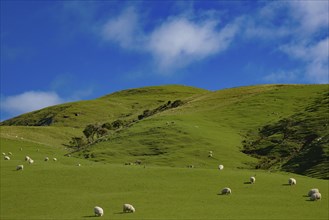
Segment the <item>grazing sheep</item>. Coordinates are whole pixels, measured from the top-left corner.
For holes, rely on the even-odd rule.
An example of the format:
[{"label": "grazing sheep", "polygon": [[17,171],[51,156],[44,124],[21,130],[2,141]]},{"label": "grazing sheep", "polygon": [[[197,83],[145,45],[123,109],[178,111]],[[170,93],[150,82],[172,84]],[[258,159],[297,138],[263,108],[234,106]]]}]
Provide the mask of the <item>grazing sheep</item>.
[{"label": "grazing sheep", "polygon": [[34,162],[34,160],[30,158],[28,161],[29,164],[33,164]]},{"label": "grazing sheep", "polygon": [[218,168],[219,170],[223,170],[224,168],[224,166],[223,165],[219,165]]},{"label": "grazing sheep", "polygon": [[311,201],[314,201],[321,200],[321,193],[317,192],[315,193],[313,193],[310,198]]},{"label": "grazing sheep", "polygon": [[8,152],[8,155],[12,155],[12,152]]},{"label": "grazing sheep", "polygon": [[186,167],[190,168],[194,168],[194,165],[189,165]]},{"label": "grazing sheep", "polygon": [[56,163],[57,159],[58,158],[53,158],[53,162],[54,160]]},{"label": "grazing sheep", "polygon": [[24,166],[22,165],[18,165],[16,168],[16,170],[23,170],[24,168]]},{"label": "grazing sheep", "polygon": [[225,188],[221,190],[221,194],[224,195],[232,194],[231,193],[231,189],[227,187],[225,187]]},{"label": "grazing sheep", "polygon": [[29,156],[25,156],[25,161],[29,161],[30,159],[30,157]]},{"label": "grazing sheep", "polygon": [[318,193],[319,193],[319,190],[317,188],[313,188],[315,189],[311,189],[308,193],[308,196],[310,197],[313,195],[311,194]]},{"label": "grazing sheep", "polygon": [[6,153],[3,152],[2,155],[5,156],[6,156]]},{"label": "grazing sheep", "polygon": [[251,178],[250,176],[250,183],[253,184],[255,183],[256,179],[253,175]]},{"label": "grazing sheep", "polygon": [[296,179],[293,178],[289,178],[289,182],[288,180],[289,185],[296,185]]},{"label": "grazing sheep", "polygon": [[44,161],[49,161],[49,158],[47,157],[45,157]]},{"label": "grazing sheep", "polygon": [[24,150],[22,149],[24,148],[20,148],[20,151]]},{"label": "grazing sheep", "polygon": [[77,166],[81,166],[81,164],[77,164]]},{"label": "grazing sheep", "polygon": [[10,157],[9,156],[5,156],[4,159],[5,160],[10,160]]},{"label": "grazing sheep", "polygon": [[104,212],[102,208],[97,206],[95,206],[94,209],[95,216],[99,217],[102,216],[103,216]]},{"label": "grazing sheep", "polygon": [[129,212],[135,212],[135,208],[130,204],[124,204],[123,207],[123,212],[126,212],[124,213]]},{"label": "grazing sheep", "polygon": [[208,157],[213,157],[213,152],[211,151],[209,151]]}]

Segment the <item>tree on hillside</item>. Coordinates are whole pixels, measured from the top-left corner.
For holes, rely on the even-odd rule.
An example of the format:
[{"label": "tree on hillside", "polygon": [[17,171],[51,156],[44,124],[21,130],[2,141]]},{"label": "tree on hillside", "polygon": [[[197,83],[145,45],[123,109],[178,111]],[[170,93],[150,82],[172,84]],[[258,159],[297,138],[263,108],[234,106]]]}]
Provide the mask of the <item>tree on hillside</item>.
[{"label": "tree on hillside", "polygon": [[71,147],[76,149],[79,150],[84,146],[85,146],[86,143],[84,138],[82,137],[72,137],[70,142],[69,143]]},{"label": "tree on hillside", "polygon": [[108,132],[108,130],[100,124],[96,123],[97,124],[91,124],[87,125],[83,131],[83,132],[89,143],[95,142],[94,141],[96,135],[96,138],[99,138],[107,134]]}]

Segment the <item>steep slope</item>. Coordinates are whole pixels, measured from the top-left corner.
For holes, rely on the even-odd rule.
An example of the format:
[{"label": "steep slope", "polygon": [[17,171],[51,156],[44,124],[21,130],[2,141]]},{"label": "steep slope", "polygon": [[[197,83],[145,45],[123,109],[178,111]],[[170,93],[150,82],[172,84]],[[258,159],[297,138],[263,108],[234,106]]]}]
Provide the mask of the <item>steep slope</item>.
[{"label": "steep slope", "polygon": [[261,128],[257,134],[252,132],[244,142],[244,148],[243,152],[254,156],[261,159],[256,168],[274,168],[281,169],[288,171],[320,178],[329,179],[329,92],[327,91],[320,95],[302,111],[281,120],[275,123],[266,125]]}]

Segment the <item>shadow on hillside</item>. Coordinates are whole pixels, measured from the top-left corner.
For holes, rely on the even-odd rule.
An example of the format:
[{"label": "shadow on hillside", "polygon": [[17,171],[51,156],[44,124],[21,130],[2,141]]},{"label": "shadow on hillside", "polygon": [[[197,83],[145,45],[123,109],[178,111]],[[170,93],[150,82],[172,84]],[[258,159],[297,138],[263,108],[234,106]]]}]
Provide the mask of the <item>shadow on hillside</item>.
[{"label": "shadow on hillside", "polygon": [[125,214],[125,212],[115,212],[117,213],[113,213],[116,214]]},{"label": "shadow on hillside", "polygon": [[251,182],[247,181],[249,182],[244,182],[244,184],[251,184]]},{"label": "shadow on hillside", "polygon": [[94,218],[92,217],[97,218],[97,216],[93,215],[89,215],[87,216],[83,216],[83,218]]}]

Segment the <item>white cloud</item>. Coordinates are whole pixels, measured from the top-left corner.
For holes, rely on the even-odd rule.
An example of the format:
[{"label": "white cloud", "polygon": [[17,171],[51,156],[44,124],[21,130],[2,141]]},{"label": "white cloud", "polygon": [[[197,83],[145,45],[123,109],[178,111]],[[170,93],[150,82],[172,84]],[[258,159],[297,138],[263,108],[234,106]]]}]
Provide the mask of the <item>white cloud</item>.
[{"label": "white cloud", "polygon": [[146,31],[146,25],[142,26],[135,8],[131,7],[123,11],[118,17],[109,19],[102,27],[101,35],[104,40],[113,42],[118,44],[125,49],[135,49],[141,52],[147,52],[152,56],[160,72],[164,72],[186,66],[192,62],[200,60],[223,51],[229,46],[235,35],[238,29],[236,21],[219,29],[218,26],[219,22],[213,12],[205,15],[204,10],[202,16],[194,16],[193,13],[183,13],[179,16],[171,17],[165,21],[159,22],[157,26],[150,28]]},{"label": "white cloud", "polygon": [[280,49],[287,54],[294,58],[305,62],[305,73],[309,80],[316,83],[329,83],[328,62],[329,54],[328,50],[329,46],[329,37],[327,38],[312,44],[307,44],[300,42],[294,45],[290,44],[282,46]]},{"label": "white cloud", "polygon": [[228,25],[221,30],[217,30],[216,27],[218,23],[216,20],[208,20],[201,23],[192,22],[186,18],[177,17],[166,22],[152,32],[149,38],[148,50],[155,58],[158,62],[160,68],[165,69],[175,67],[184,66],[194,61],[200,60],[206,57],[220,52],[226,49],[231,42],[237,30],[236,25]]},{"label": "white cloud", "polygon": [[20,94],[11,96],[3,97],[2,96],[1,103],[1,110],[6,112],[10,114],[11,115],[16,115],[36,110],[46,107],[62,103],[65,101],[59,97],[55,92],[30,91]]},{"label": "white cloud", "polygon": [[312,34],[322,28],[326,28],[327,30],[329,23],[328,10],[329,6],[329,2],[327,1],[290,1],[289,4],[291,10],[291,14],[294,19],[299,22],[301,32],[305,34]]},{"label": "white cloud", "polygon": [[[303,79],[313,83],[328,83],[328,28],[329,24],[328,19],[329,15],[328,8],[328,1],[302,1],[280,2],[275,1],[267,4],[262,8],[258,10],[254,16],[245,16],[245,33],[248,38],[253,38],[256,40],[262,40],[267,43],[274,43],[278,50],[286,54],[292,59],[301,61],[294,71],[289,70],[285,72],[279,71],[264,78],[270,81],[275,81],[287,79],[291,78],[291,72],[299,72]],[[278,76],[274,77],[275,73]]]},{"label": "white cloud", "polygon": [[117,18],[113,18],[107,21],[106,24],[102,27],[101,34],[104,40],[112,41],[117,43],[123,48],[127,49],[131,49],[140,46],[137,44],[143,34],[140,30],[138,15],[133,7],[129,7],[120,14]]}]

